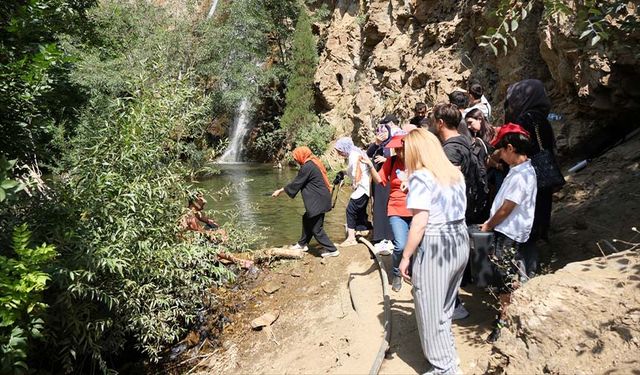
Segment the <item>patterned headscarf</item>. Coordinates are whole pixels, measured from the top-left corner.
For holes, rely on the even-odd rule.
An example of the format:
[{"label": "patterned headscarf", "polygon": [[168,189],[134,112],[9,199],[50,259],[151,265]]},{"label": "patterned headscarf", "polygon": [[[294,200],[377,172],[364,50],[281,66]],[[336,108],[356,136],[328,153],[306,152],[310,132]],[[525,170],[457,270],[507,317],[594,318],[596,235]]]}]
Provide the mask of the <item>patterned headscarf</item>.
[{"label": "patterned headscarf", "polygon": [[315,156],[313,154],[309,147],[302,146],[294,149],[292,153],[294,159],[298,164],[303,165],[310,160],[316,165],[321,172],[325,183],[331,192],[331,186],[328,177],[326,169],[322,162]]},{"label": "patterned headscarf", "polygon": [[338,139],[335,145],[335,149],[345,154],[349,155],[351,152],[360,150],[354,145],[354,144],[351,138],[349,137],[343,137]]}]

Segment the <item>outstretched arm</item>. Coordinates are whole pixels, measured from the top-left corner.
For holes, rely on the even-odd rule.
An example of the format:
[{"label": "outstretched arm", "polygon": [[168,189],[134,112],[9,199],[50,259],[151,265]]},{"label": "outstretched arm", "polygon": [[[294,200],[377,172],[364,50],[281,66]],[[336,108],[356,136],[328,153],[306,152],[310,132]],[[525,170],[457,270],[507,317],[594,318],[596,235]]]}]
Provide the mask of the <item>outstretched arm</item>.
[{"label": "outstretched arm", "polygon": [[279,196],[282,192],[286,192],[291,198],[294,198],[297,194],[307,182],[310,176],[312,168],[311,163],[307,163],[301,167],[293,181],[292,181],[284,187],[275,191],[271,196],[275,197]]}]

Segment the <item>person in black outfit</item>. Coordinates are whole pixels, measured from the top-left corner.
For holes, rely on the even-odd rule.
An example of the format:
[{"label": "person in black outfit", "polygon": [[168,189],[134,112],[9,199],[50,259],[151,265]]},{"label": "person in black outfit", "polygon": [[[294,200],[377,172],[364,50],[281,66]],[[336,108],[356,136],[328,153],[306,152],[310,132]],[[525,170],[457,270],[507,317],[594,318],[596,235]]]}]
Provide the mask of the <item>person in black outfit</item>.
[{"label": "person in black outfit", "polygon": [[418,127],[421,127],[421,121],[426,117],[427,111],[427,105],[423,102],[417,102],[414,108],[414,115],[416,115],[409,120],[410,124],[415,125]]},{"label": "person in black outfit", "polygon": [[[389,241],[389,247],[394,238],[392,230],[388,219],[387,208],[390,191],[390,185],[384,186],[373,183],[373,243],[377,244],[385,240]],[[392,137],[391,123],[398,120],[394,115],[388,115],[381,121],[379,126],[376,131],[376,140],[367,149],[367,155],[373,162],[376,171],[379,171],[386,159],[390,157],[390,149],[384,147],[388,144]]]},{"label": "person in black outfit", "polygon": [[325,168],[321,161],[313,155],[308,147],[304,146],[294,149],[293,158],[301,167],[295,179],[284,187],[273,192],[272,196],[277,197],[284,191],[293,199],[300,190],[301,192],[306,212],[302,215],[302,233],[300,239],[290,248],[308,251],[307,246],[313,236],[326,251],[321,253],[321,257],[338,256],[339,252],[324,230],[323,226],[325,213],[331,210],[331,188]]},{"label": "person in black outfit", "polygon": [[[551,108],[551,103],[545,91],[543,83],[536,79],[526,79],[513,84],[508,88],[504,106],[505,110],[505,123],[514,123],[520,125],[531,134],[531,158],[541,151],[541,147],[553,153],[555,152],[555,137],[551,126],[547,118]],[[537,268],[538,252],[534,242],[538,239],[548,240],[548,232],[550,224],[553,191],[549,189],[538,189],[536,199],[535,214],[532,231],[529,239],[524,246],[526,268],[530,273],[531,277]],[[535,132],[539,133],[540,143]]]},{"label": "person in black outfit", "polygon": [[[460,124],[464,122],[466,129],[466,122],[462,119],[462,115],[458,107],[454,104],[439,103],[434,106],[432,114],[433,118],[431,131],[438,137],[441,142],[445,154],[447,158],[452,164],[460,169],[465,178],[465,183],[467,187],[473,182],[469,180],[469,170],[471,162],[471,139],[459,133]],[[468,317],[469,313],[464,306],[460,298],[456,296],[455,308],[452,316],[452,320],[460,320]],[[469,207],[474,203],[467,201],[467,209],[465,215],[465,220],[467,224],[473,224],[478,221],[471,217]],[[469,263],[467,263],[461,286],[463,286],[470,280],[471,274]],[[462,92],[457,91],[451,94],[458,93]]]}]

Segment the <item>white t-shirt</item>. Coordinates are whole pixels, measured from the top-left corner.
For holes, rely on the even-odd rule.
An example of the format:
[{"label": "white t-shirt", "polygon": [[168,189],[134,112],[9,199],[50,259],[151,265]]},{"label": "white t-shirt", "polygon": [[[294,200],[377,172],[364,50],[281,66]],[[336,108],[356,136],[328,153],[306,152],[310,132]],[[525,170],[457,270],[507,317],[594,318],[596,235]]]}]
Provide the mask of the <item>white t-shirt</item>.
[{"label": "white t-shirt", "polygon": [[[371,183],[369,166],[365,163],[360,161],[360,156],[365,154],[360,151],[352,151],[349,155],[347,173],[350,177],[354,185],[354,190],[350,197],[353,199],[359,198],[363,195],[370,196],[370,187]],[[356,167],[360,162],[360,167],[362,172],[361,177],[359,183],[355,184],[356,178]]]},{"label": "white t-shirt", "polygon": [[465,218],[466,203],[466,198],[464,178],[461,175],[461,182],[451,186],[444,186],[438,183],[438,182],[429,170],[418,170],[409,177],[409,189],[407,197],[407,208],[412,209],[425,210],[429,211],[429,215],[428,224],[440,224],[453,221],[461,220]]},{"label": "white t-shirt", "polygon": [[517,204],[512,213],[493,229],[522,244],[527,241],[531,232],[534,219],[537,188],[537,183],[536,174],[530,160],[526,161],[510,169],[497,194],[491,208],[491,216],[493,216],[506,199]]}]

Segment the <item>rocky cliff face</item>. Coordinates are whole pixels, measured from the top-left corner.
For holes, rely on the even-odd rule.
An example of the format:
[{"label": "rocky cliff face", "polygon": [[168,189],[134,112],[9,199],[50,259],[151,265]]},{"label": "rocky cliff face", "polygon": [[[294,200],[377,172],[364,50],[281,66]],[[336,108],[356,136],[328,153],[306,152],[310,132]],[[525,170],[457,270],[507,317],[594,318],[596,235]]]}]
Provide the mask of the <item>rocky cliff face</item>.
[{"label": "rocky cliff face", "polygon": [[[499,124],[502,119],[501,108],[508,85],[521,79],[537,78],[545,82],[553,103],[553,111],[563,115],[563,120],[554,124],[561,154],[572,154],[576,157],[592,155],[607,140],[600,135],[627,132],[633,125],[633,116],[640,108],[640,94],[638,60],[639,34],[617,33],[618,42],[599,43],[594,47],[587,47],[586,40],[579,40],[580,33],[573,18],[562,14],[543,21],[543,5],[536,5],[514,34],[518,41],[517,47],[511,47],[507,55],[495,57],[492,52],[478,46],[478,37],[499,20],[489,15],[496,6],[495,0],[473,2],[450,0],[337,0],[315,2],[318,7],[324,2],[332,11],[330,21],[316,25],[323,48],[316,77],[319,109],[330,123],[336,126],[338,135],[350,135],[362,142],[370,140],[373,126],[385,113],[394,112],[406,121],[412,114],[411,110],[416,102],[423,101],[429,104],[446,100],[447,94],[457,87],[465,88],[470,78],[479,80],[495,110],[494,123]],[[627,11],[635,15],[636,7],[630,2]]]}]

